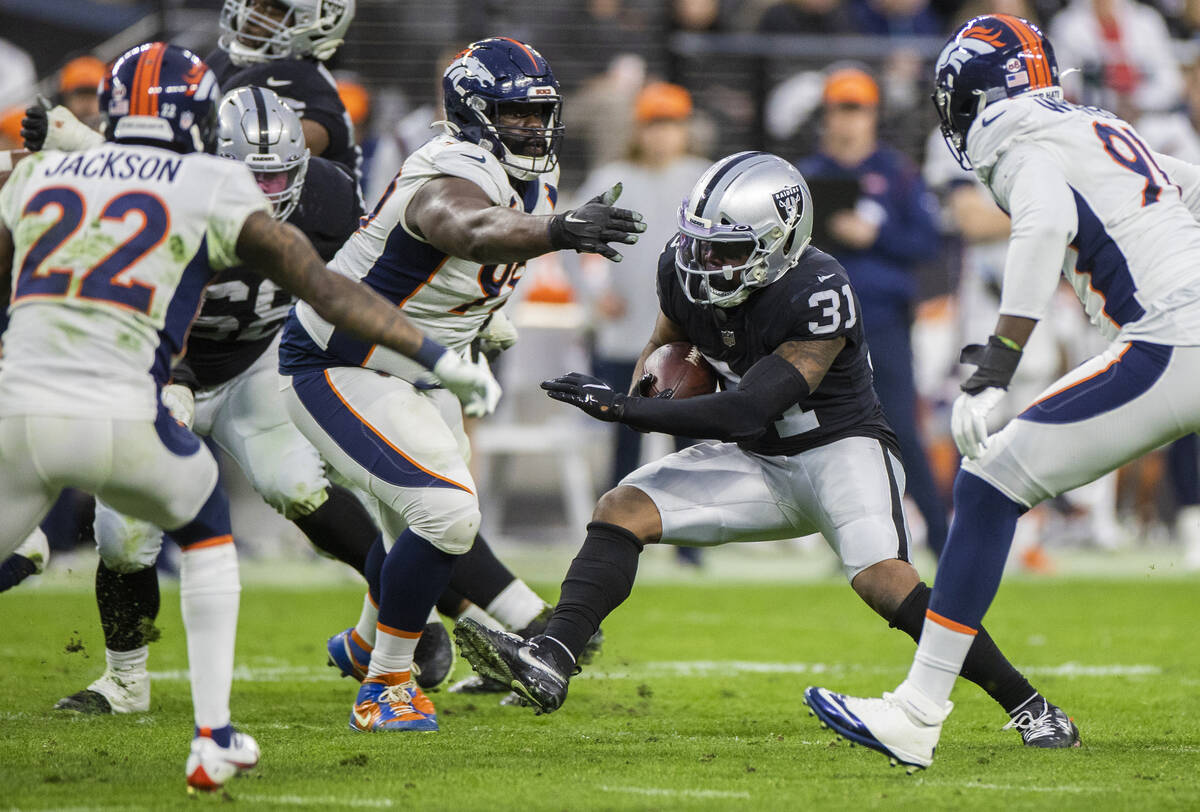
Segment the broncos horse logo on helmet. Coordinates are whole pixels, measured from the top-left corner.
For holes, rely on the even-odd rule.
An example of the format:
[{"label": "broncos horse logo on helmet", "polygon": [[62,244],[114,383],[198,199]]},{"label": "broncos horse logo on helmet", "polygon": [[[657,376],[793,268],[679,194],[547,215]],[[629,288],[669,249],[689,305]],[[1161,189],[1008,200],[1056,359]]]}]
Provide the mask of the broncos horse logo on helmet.
[{"label": "broncos horse logo on helmet", "polygon": [[137,46],[125,52],[112,63],[100,87],[99,100],[105,138],[110,141],[146,144],[168,148],[183,153],[213,151],[216,127],[216,101],[218,87],[215,75],[196,54],[180,47],[161,42],[152,42]]},{"label": "broncos horse logo on helmet", "polygon": [[[547,61],[535,50],[522,42],[505,37],[494,37],[473,43],[455,57],[444,73],[443,84],[446,125],[456,137],[478,144],[493,153],[511,176],[521,180],[530,180],[555,168],[564,127],[561,120],[562,100],[559,86]],[[498,122],[502,105],[507,109],[528,109],[538,114],[542,126],[504,126]]]},{"label": "broncos horse logo on helmet", "polygon": [[1061,94],[1058,66],[1050,43],[1035,25],[1019,17],[1001,14],[979,16],[965,22],[950,39],[939,56],[935,70],[935,88],[932,98],[938,112],[942,134],[952,152],[964,168],[972,168],[966,154],[966,138],[972,124],[988,104],[1028,93]]}]

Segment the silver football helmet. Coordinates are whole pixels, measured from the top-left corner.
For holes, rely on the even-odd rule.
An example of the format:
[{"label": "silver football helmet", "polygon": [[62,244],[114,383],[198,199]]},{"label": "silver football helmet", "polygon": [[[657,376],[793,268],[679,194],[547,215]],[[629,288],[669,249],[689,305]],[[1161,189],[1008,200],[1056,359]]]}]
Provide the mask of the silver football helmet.
[{"label": "silver football helmet", "polygon": [[311,152],[307,149],[300,118],[271,89],[249,86],[234,89],[222,98],[218,110],[217,155],[240,161],[249,168],[273,207],[274,219],[285,221],[299,204]]},{"label": "silver football helmet", "polygon": [[219,20],[221,34],[217,44],[238,65],[311,56],[322,61],[330,58],[341,44],[355,13],[355,0],[224,0]]},{"label": "silver football helmet", "polygon": [[681,286],[689,301],[729,308],[743,302],[754,289],[771,284],[795,265],[811,238],[813,219],[811,194],[801,173],[790,162],[770,153],[749,151],[733,154],[716,162],[702,175],[680,207],[676,248],[676,271]]}]

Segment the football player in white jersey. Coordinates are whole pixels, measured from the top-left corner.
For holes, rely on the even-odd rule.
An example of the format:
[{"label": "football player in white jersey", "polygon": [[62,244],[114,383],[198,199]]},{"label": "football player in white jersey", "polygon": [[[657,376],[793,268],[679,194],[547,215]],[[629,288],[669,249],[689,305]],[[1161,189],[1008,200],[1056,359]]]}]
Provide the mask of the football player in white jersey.
[{"label": "football player in white jersey", "polygon": [[[380,292],[433,338],[455,351],[466,352],[492,313],[509,299],[527,259],[567,247],[619,258],[608,242],[634,243],[644,227],[640,214],[612,207],[617,188],[566,214],[552,215],[558,192],[558,150],[563,131],[559,87],[545,58],[517,40],[497,37],[474,43],[457,56],[444,73],[445,129],[408,158],[377,206],[332,261],[331,268]],[[374,575],[368,568],[371,602],[379,608],[373,642],[369,667],[349,719],[353,730],[437,730],[436,709],[411,678],[412,656],[429,611],[447,585],[455,559],[471,547],[480,523],[478,500],[468,467],[469,445],[462,426],[462,410],[412,358],[347,335],[304,304],[297,305],[286,327],[279,357],[293,421],[341,475],[380,502],[383,537],[392,545]],[[487,405],[499,398],[498,387]]]},{"label": "football player in white jersey", "polygon": [[[951,429],[964,460],[954,487],[955,515],[909,678],[884,698],[860,699],[813,687],[806,690],[806,701],[823,722],[845,736],[915,768],[928,767],[951,705],[948,696],[999,583],[1018,517],[1039,502],[1086,483],[1163,444],[1200,428],[1200,169],[1149,150],[1129,124],[1104,110],[1065,103],[1051,45],[1034,25],[1010,15],[986,15],[969,20],[952,37],[937,61],[934,99],[946,141],[963,165],[973,169],[1012,220],[998,322],[986,344],[965,347],[961,361],[978,366],[954,406]],[[1059,379],[996,435],[987,436],[986,415],[1003,397],[1033,328],[1045,313],[1061,272],[1073,286],[1093,323],[1111,343],[1107,350]],[[1056,725],[1054,712],[1025,720],[1033,727]]]},{"label": "football player in white jersey", "polygon": [[129,50],[113,63],[100,90],[106,143],[81,153],[43,152],[23,159],[0,191],[0,270],[12,274],[10,316],[0,377],[0,499],[7,517],[0,529],[0,557],[7,556],[38,523],[64,486],[90,491],[124,513],[162,526],[183,549],[181,601],[187,639],[196,731],[186,768],[188,787],[210,791],[258,761],[258,744],[231,726],[229,703],[239,588],[227,499],[218,485],[215,459],[196,437],[168,416],[159,396],[213,271],[246,261],[299,297],[315,301],[322,317],[369,340],[422,359],[436,368],[433,376],[467,402],[478,403],[495,384],[489,374],[432,341],[370,288],[329,272],[299,231],[271,219],[269,203],[244,165],[203,154],[213,149],[216,85],[212,72],[191,52],[163,43],[148,43]]}]

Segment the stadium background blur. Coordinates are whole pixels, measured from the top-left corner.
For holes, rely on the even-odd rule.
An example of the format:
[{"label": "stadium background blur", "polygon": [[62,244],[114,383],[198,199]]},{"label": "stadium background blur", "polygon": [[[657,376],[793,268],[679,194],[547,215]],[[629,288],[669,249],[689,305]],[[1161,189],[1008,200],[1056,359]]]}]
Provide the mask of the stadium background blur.
[{"label": "stadium background blur", "polygon": [[[1060,66],[1079,70],[1063,82],[1071,99],[1114,109],[1134,122],[1153,147],[1200,163],[1200,1],[1168,0],[1149,5],[1131,0],[998,0],[990,4],[941,0],[360,0],[345,43],[328,65],[340,81],[365,155],[364,193],[369,207],[438,117],[440,73],[453,54],[475,39],[500,34],[529,42],[549,60],[564,90],[567,136],[562,155],[562,200],[569,206],[593,170],[629,156],[640,126],[659,117],[638,95],[652,82],[671,82],[691,95],[690,112],[667,105],[660,118],[687,121],[690,155],[708,159],[745,149],[771,150],[799,164],[818,148],[826,76],[850,65],[870,71],[880,86],[880,139],[906,155],[929,189],[941,236],[937,250],[914,269],[913,364],[919,396],[915,413],[936,481],[946,498],[958,459],[949,435],[949,409],[964,373],[955,361],[962,344],[983,339],[992,327],[1003,260],[1004,220],[944,149],[928,97],[932,63],[949,33],[963,20],[982,11],[1020,14],[1040,23],[1057,49]],[[654,263],[661,240],[619,266],[582,263],[571,253],[531,261],[509,312],[522,337],[497,365],[507,395],[498,413],[472,427],[486,531],[502,545],[554,544],[574,549],[595,498],[608,484],[612,450],[608,426],[550,402],[535,387],[545,377],[590,366],[601,316],[616,290],[627,306],[654,300]],[[0,4],[0,148],[18,147],[20,110],[39,93],[63,101],[85,69],[75,59],[89,55],[107,61],[137,42],[161,38],[206,54],[216,44],[219,0],[104,2],[97,0],[6,0]],[[1030,571],[1050,572],[1081,550],[1182,550],[1189,508],[1200,510],[1194,441],[1169,453],[1160,451],[1087,488],[1041,508],[1023,524],[1014,555]],[[1097,347],[1074,296],[1066,295],[1038,332],[1039,347],[1030,349],[1014,401],[1028,398]],[[247,558],[306,557],[308,548],[296,530],[259,501],[232,466],[224,471],[235,495],[235,529]],[[65,525],[52,541],[90,556],[85,529]],[[677,203],[645,212],[653,234],[672,232]],[[643,460],[674,450],[669,437],[642,443]],[[919,539],[924,526],[914,508],[909,516]],[[863,195],[879,177],[862,176]]]}]

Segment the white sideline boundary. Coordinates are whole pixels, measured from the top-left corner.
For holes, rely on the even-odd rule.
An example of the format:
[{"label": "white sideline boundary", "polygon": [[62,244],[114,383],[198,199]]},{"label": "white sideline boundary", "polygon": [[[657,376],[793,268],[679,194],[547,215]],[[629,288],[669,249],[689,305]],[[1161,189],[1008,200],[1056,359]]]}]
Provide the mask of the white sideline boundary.
[{"label": "white sideline boundary", "polygon": [[[766,662],[735,660],[697,660],[693,661],[650,661],[626,669],[586,671],[574,679],[622,680],[656,678],[705,678],[759,674],[788,674],[816,676],[873,675],[894,675],[903,672],[903,663],[892,666],[870,666],[815,662]],[[1034,676],[1050,676],[1070,679],[1079,678],[1144,677],[1162,676],[1162,667],[1148,664],[1085,664],[1069,662],[1060,665],[1023,668],[1024,673]],[[325,666],[307,666],[280,664],[236,665],[233,679],[243,682],[335,682],[340,679],[336,670]],[[154,680],[183,681],[188,679],[187,669],[150,671],[150,675]]]},{"label": "white sideline boundary", "polygon": [[234,801],[244,801],[293,806],[319,806],[327,808],[349,807],[354,808],[389,808],[396,806],[391,799],[354,799],[341,796],[255,795],[239,793],[234,796]]}]

